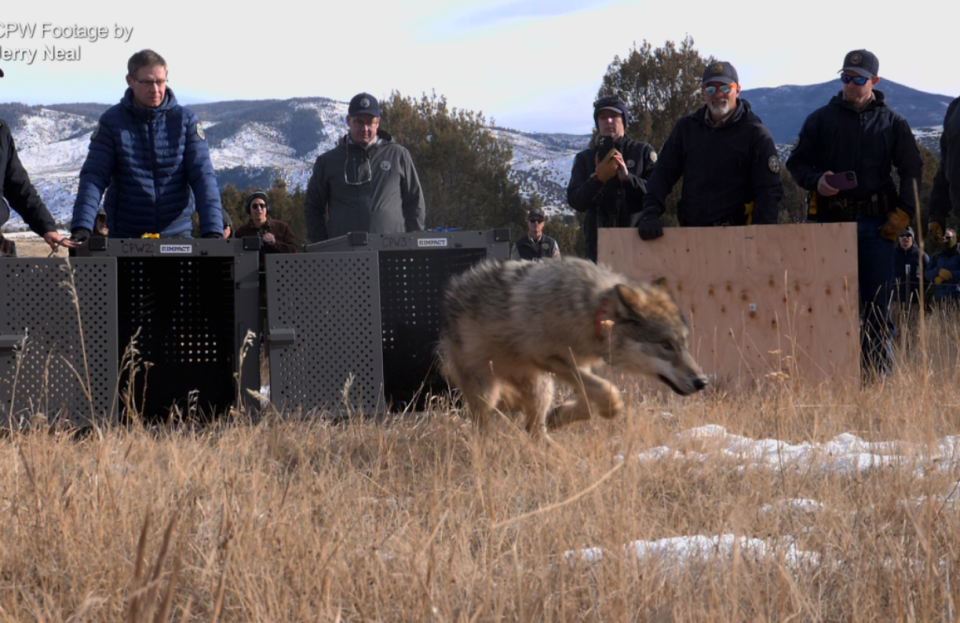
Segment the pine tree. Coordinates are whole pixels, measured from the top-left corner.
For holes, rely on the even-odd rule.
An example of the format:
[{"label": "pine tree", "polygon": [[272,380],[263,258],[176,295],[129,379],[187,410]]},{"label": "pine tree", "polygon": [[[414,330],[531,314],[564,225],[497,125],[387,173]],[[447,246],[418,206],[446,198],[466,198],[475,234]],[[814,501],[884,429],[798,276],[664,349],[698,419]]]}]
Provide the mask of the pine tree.
[{"label": "pine tree", "polygon": [[519,186],[509,179],[512,148],[507,140],[496,136],[482,113],[450,107],[443,96],[424,94],[419,100],[394,92],[387,101],[381,103],[381,127],[393,136],[395,141],[409,150],[418,173],[425,199],[427,228],[448,227],[476,230],[510,227],[513,240],[525,233],[525,217],[530,204],[520,195]]}]

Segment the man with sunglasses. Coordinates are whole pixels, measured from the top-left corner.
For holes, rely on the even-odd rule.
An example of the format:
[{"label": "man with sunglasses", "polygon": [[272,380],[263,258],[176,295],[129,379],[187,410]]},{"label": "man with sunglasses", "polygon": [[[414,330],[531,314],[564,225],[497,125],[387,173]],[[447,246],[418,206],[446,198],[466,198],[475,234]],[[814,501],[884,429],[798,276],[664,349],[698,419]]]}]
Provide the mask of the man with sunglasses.
[{"label": "man with sunglasses", "polygon": [[349,130],[336,146],[318,157],[308,184],[304,205],[304,213],[308,241],[315,242],[345,235],[351,232],[365,232],[383,234],[422,231],[425,227],[425,203],[418,176],[408,150],[394,142],[391,136],[379,127],[380,109],[376,98],[367,93],[360,93],[350,100],[346,119]]},{"label": "man with sunglasses", "polygon": [[511,259],[539,261],[541,259],[560,259],[561,255],[558,244],[555,239],[544,234],[543,230],[546,218],[545,212],[539,208],[534,208],[529,211],[527,217],[528,233],[515,242],[511,251]]},{"label": "man with sunglasses", "polygon": [[[579,212],[585,212],[584,230],[586,257],[595,263],[597,259],[597,232],[599,227],[630,227],[641,209],[647,183],[658,156],[650,144],[629,138],[625,133],[631,121],[627,105],[616,96],[606,96],[594,102],[594,119],[598,134],[595,146],[580,152],[576,155],[567,191],[568,204]],[[606,153],[599,153],[602,147]]]},{"label": "man with sunglasses", "polygon": [[128,59],[126,80],[128,88],[121,102],[104,112],[91,138],[88,155],[81,170],[78,192],[73,211],[72,240],[82,242],[90,237],[102,197],[110,238],[139,238],[146,234],[158,234],[162,237],[190,237],[194,207],[199,216],[200,233],[205,238],[220,238],[224,232],[220,196],[208,147],[200,120],[192,111],[179,105],[172,91],[167,85],[167,62],[153,50],[141,50]]},{"label": "man with sunglasses", "polygon": [[663,235],[662,215],[666,209],[666,199],[676,183],[683,177],[682,192],[678,210],[679,224],[683,227],[695,227],[727,225],[776,224],[778,219],[778,205],[783,193],[780,176],[781,164],[772,136],[746,100],[739,98],[740,88],[738,73],[731,63],[719,60],[706,66],[700,86],[705,105],[677,122],[663,147],[649,183],[638,226],[641,239],[650,241]]},{"label": "man with sunglasses", "polygon": [[[863,49],[850,51],[844,58],[841,73],[842,90],[827,104],[808,116],[786,165],[796,183],[809,192],[810,218],[820,222],[857,222],[862,368],[867,378],[887,373],[892,365],[889,301],[893,278],[893,247],[899,233],[907,227],[917,208],[914,187],[921,182],[922,160],[910,127],[905,118],[887,106],[883,93],[873,88],[879,81],[879,61],[873,53]],[[899,192],[891,174],[893,166],[899,174]]]}]

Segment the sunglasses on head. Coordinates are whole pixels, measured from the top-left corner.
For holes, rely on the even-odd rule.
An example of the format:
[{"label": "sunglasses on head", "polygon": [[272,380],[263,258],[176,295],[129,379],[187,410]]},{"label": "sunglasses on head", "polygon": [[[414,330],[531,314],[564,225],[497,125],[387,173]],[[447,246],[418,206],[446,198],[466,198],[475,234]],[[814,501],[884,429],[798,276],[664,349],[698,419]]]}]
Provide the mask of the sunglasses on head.
[{"label": "sunglasses on head", "polygon": [[718,87],[716,86],[708,86],[704,88],[704,93],[708,96],[714,96],[719,90],[724,96],[730,93],[732,89],[731,85],[725,84]]},{"label": "sunglasses on head", "polygon": [[862,86],[866,84],[870,79],[869,78],[857,75],[858,76],[852,76],[845,74],[841,74],[840,78],[843,84],[848,84],[851,82],[858,86]]}]

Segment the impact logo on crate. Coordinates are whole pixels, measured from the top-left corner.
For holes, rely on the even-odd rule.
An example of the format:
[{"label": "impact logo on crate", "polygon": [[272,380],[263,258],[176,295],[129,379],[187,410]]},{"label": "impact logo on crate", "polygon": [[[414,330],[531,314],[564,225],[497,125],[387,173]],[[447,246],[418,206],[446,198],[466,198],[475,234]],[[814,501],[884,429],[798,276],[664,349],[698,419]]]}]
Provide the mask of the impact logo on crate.
[{"label": "impact logo on crate", "polygon": [[417,240],[417,247],[444,247],[448,246],[448,238],[422,238]]},{"label": "impact logo on crate", "polygon": [[162,244],[160,247],[160,254],[192,254],[193,250],[192,245],[186,244]]}]

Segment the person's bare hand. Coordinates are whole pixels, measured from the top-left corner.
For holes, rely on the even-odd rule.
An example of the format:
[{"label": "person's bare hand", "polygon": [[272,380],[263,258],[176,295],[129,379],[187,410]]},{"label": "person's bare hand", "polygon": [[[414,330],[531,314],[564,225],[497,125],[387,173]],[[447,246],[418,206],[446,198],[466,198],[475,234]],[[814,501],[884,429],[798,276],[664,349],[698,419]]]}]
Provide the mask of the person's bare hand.
[{"label": "person's bare hand", "polygon": [[271,244],[271,245],[275,243],[275,236],[271,233],[266,233],[263,237],[263,242],[267,244]]},{"label": "person's bare hand", "polygon": [[839,193],[839,189],[834,188],[827,183],[825,177],[834,175],[833,171],[827,171],[818,179],[817,190],[818,194],[825,197],[829,197],[837,195]]},{"label": "person's bare hand", "polygon": [[54,252],[61,246],[68,248],[77,248],[78,245],[74,242],[64,238],[56,231],[51,231],[44,234],[43,239],[49,245]]},{"label": "person's bare hand", "polygon": [[621,153],[617,151],[614,151],[614,159],[618,166],[617,175],[618,173],[618,178],[622,181],[626,180],[629,174],[626,164]]}]

